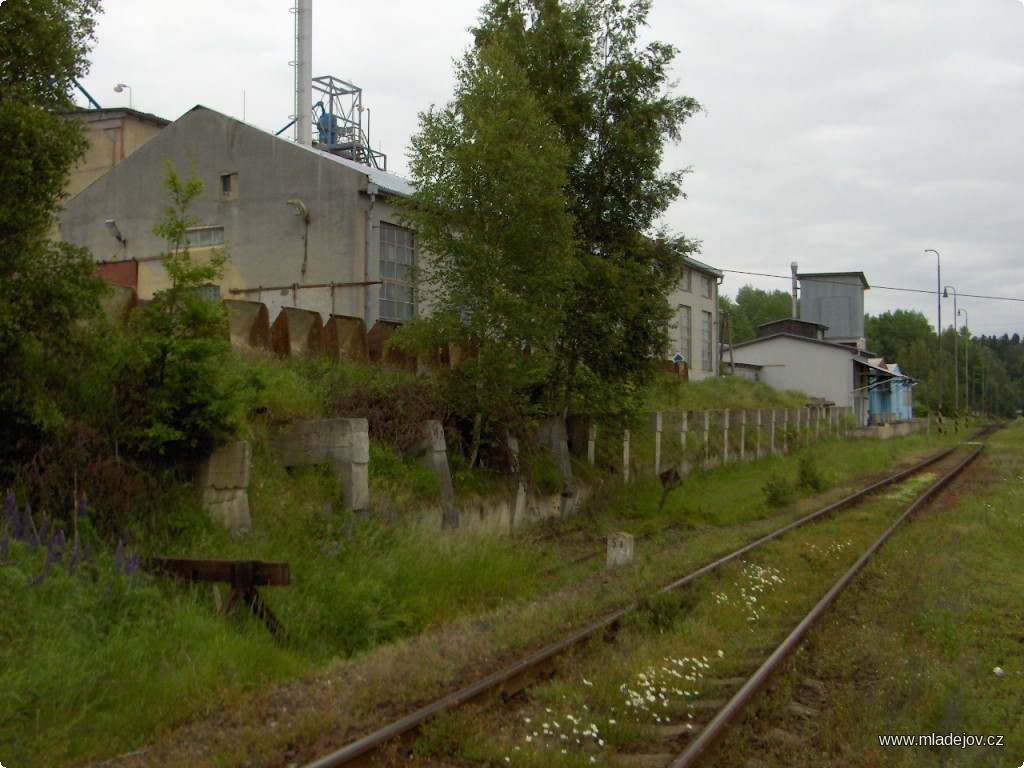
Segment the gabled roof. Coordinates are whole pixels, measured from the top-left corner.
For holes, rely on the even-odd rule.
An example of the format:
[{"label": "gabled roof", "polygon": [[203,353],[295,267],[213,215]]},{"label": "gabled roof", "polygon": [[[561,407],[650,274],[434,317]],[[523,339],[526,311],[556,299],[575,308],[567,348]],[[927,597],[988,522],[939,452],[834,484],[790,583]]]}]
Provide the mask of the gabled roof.
[{"label": "gabled roof", "polygon": [[413,185],[405,179],[389,172],[320,150],[315,147],[305,146],[234,118],[201,105],[195,105],[186,115],[198,111],[203,111],[223,120],[233,122],[249,130],[258,131],[273,139],[298,150],[312,153],[325,162],[335,163],[366,175],[369,181],[377,186],[379,192],[404,197],[411,195],[414,191]]},{"label": "gabled roof", "polygon": [[860,353],[858,350],[848,345],[836,343],[831,341],[817,339],[806,336],[783,332],[780,332],[737,343],[731,346],[734,349],[738,349],[765,343],[772,340],[781,339],[791,339],[800,342],[818,345],[844,351],[854,356]]}]

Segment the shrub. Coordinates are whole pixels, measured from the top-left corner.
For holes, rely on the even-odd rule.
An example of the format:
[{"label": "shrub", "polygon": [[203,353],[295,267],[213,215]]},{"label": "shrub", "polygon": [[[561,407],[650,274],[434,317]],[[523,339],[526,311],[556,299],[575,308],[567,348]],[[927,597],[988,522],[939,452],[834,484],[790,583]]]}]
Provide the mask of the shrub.
[{"label": "shrub", "polygon": [[768,480],[763,488],[767,503],[770,507],[777,508],[786,507],[794,501],[795,496],[794,489],[791,483],[785,479],[776,476]]},{"label": "shrub", "polygon": [[827,482],[813,458],[809,456],[804,456],[799,459],[797,486],[800,488],[815,492],[819,492],[823,490],[827,487]]}]

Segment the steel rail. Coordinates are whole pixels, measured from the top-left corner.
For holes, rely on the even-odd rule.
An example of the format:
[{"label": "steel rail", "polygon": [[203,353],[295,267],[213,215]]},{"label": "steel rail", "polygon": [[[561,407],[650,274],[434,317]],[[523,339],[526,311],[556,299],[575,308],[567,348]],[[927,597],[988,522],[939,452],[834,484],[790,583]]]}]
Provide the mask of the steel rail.
[{"label": "steel rail", "polygon": [[[639,604],[635,602],[610,613],[601,619],[487,677],[437,700],[390,724],[337,750],[307,764],[303,768],[335,768],[356,763],[388,742],[414,730],[439,713],[497,690],[500,686],[559,655],[569,648],[587,641],[617,624],[625,616],[638,608]],[[891,476],[793,522],[661,588],[659,594],[679,589],[705,574],[796,528],[839,510],[870,494],[904,479],[945,458],[955,451],[954,446],[908,469]]]},{"label": "steel rail", "polygon": [[904,521],[956,477],[965,468],[979,456],[984,446],[979,446],[947,474],[938,480],[913,502],[840,578],[738,691],[700,732],[681,754],[670,764],[669,768],[690,768],[717,743],[732,722],[749,702],[764,688],[769,677],[800,644],[811,627],[821,618],[836,599]]}]

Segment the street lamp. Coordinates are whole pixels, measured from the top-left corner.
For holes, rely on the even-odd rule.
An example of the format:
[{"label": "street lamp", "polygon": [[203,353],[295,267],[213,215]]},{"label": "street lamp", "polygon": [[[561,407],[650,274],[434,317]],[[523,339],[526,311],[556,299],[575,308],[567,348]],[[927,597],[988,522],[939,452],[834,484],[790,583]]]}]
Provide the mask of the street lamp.
[{"label": "street lamp", "polygon": [[958,363],[958,338],[959,334],[956,330],[957,318],[959,314],[957,307],[957,293],[954,287],[950,286],[945,286],[943,290],[943,298],[948,298],[948,291],[953,291],[954,307],[954,330],[956,334],[954,341],[954,359],[955,381],[955,400],[954,415],[959,406],[959,386]]},{"label": "street lamp", "polygon": [[118,93],[122,93],[126,88],[129,93],[129,109],[133,108],[132,107],[132,90],[130,86],[123,83],[119,83],[113,88],[114,92]]},{"label": "street lamp", "polygon": [[965,308],[958,311],[958,315],[962,313],[965,318],[965,329],[967,332],[965,342],[965,404],[966,418],[970,417],[970,398],[969,355],[969,345],[970,337],[968,312]]},{"label": "street lamp", "polygon": [[938,401],[939,431],[942,432],[942,424],[941,420],[942,406],[942,346],[941,342],[942,338],[941,321],[941,271],[940,256],[937,250],[931,249],[925,249],[925,253],[930,252],[935,253],[937,262],[937,303],[938,361],[937,369],[938,387]]}]

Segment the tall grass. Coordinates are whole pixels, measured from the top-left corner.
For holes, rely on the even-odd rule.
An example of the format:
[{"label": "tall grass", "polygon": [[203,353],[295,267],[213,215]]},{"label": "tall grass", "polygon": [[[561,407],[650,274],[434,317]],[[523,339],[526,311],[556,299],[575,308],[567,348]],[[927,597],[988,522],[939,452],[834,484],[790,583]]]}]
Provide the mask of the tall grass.
[{"label": "tall grass", "polygon": [[[437,482],[416,466],[376,446],[370,510],[361,514],[345,511],[337,479],[322,467],[288,471],[275,464],[262,441],[257,421],[250,495],[254,532],[237,540],[221,530],[193,526],[178,536],[139,541],[145,554],[289,562],[293,584],[260,590],[289,633],[278,641],[243,607],[228,619],[218,616],[212,586],[125,575],[113,547],[94,540],[91,565],[72,574],[58,570],[36,582],[47,555],[10,540],[0,558],[0,760],[18,766],[71,764],[136,748],[161,731],[216,710],[258,687],[308,674],[331,658],[349,657],[469,613],[529,599],[557,583],[537,563],[557,564],[557,544],[498,534],[428,531],[416,524],[424,506],[436,499]],[[602,484],[587,512],[563,523],[597,534],[612,530],[653,530],[670,523],[700,528],[753,521],[767,514],[761,488],[774,473],[799,481],[799,457],[777,457],[763,462],[727,465],[690,476],[660,504],[663,492],[657,480],[646,476],[629,485],[591,470],[587,480]],[[311,361],[292,369],[273,361],[255,363],[265,381],[263,402],[272,418],[325,415],[331,395],[353,372]],[[834,440],[817,444],[814,456],[826,481],[834,482],[851,467],[867,472],[893,464],[899,449],[885,445]],[[191,519],[189,510],[158,510],[169,519]],[[910,437],[904,445],[933,448]]]}]

